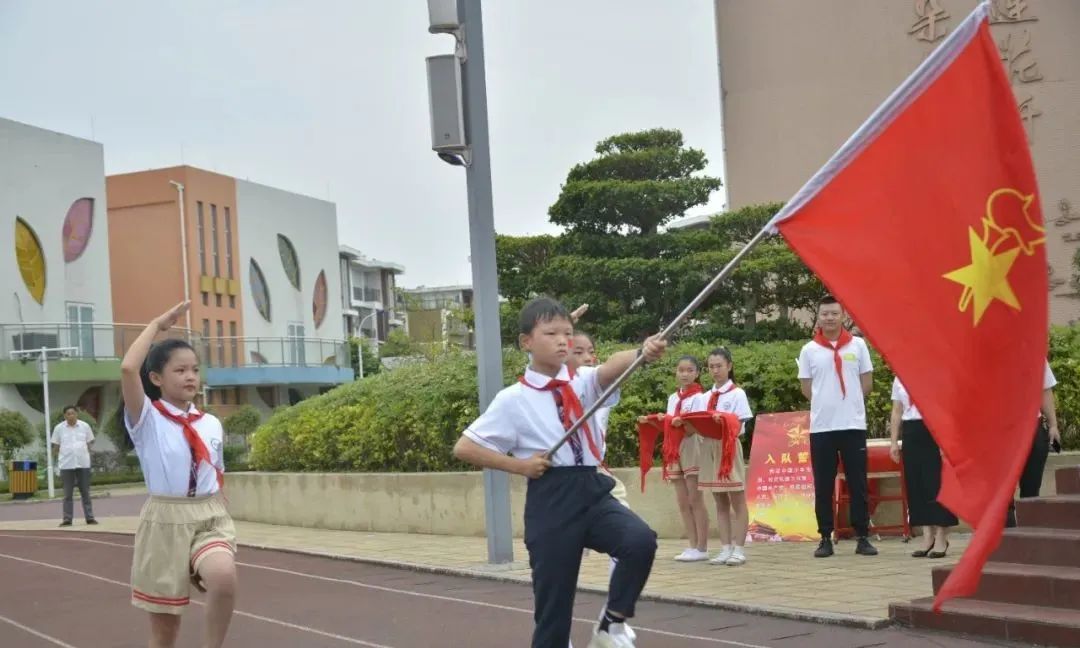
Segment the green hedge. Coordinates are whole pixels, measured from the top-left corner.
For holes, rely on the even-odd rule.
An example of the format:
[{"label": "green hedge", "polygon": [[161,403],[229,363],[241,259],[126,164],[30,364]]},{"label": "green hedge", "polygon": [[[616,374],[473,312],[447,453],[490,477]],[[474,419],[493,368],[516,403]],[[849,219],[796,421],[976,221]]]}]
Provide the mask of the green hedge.
[{"label": "green hedge", "polygon": [[[475,358],[472,354],[450,353],[422,363],[411,364],[336,388],[328,393],[276,411],[253,435],[250,462],[255,470],[286,471],[381,471],[404,472],[458,470],[464,467],[452,458],[450,449],[462,431],[477,415]],[[613,466],[637,465],[636,415],[663,410],[673,386],[674,365],[681,354],[692,354],[703,360],[714,344],[684,343],[676,345],[663,361],[642,369],[623,389],[620,405],[612,411],[608,441],[608,463]],[[746,389],[754,413],[802,410],[809,406],[800,391],[794,364],[803,342],[774,342],[740,345],[732,348],[738,382]],[[1051,363],[1059,382],[1057,393],[1060,425],[1066,448],[1080,449],[1080,327],[1053,329],[1051,345]],[[874,351],[874,389],[867,402],[869,430],[873,436],[886,436],[893,374]],[[523,353],[505,349],[503,357],[504,383],[515,381],[527,362]],[[601,344],[599,351],[602,357],[622,347]]]}]

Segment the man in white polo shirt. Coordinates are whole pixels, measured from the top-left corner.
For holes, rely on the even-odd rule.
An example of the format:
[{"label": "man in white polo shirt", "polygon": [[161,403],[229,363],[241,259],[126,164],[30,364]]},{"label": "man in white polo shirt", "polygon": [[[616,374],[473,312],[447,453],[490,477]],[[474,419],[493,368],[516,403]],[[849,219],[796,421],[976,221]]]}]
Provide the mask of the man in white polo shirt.
[{"label": "man in white polo shirt", "polygon": [[850,519],[858,539],[855,553],[863,555],[877,555],[877,551],[867,539],[869,522],[867,488],[866,418],[864,396],[872,388],[872,364],[866,343],[843,328],[844,310],[834,297],[826,296],[818,305],[818,327],[814,339],[802,348],[798,362],[802,392],[811,402],[811,460],[815,486],[815,510],[821,541],[814,555],[820,558],[834,555],[831,537],[834,530],[833,503],[835,481],[838,471],[838,459],[843,462],[845,477],[850,494]]},{"label": "man in white polo shirt", "polygon": [[63,520],[60,526],[71,526],[73,517],[73,493],[76,482],[80,492],[86,524],[97,524],[93,514],[90,493],[90,472],[91,465],[89,447],[94,442],[94,435],[90,425],[79,419],[76,406],[67,406],[64,410],[64,420],[56,426],[52,432],[52,445],[58,448],[58,467],[61,473],[64,491],[63,508]]}]

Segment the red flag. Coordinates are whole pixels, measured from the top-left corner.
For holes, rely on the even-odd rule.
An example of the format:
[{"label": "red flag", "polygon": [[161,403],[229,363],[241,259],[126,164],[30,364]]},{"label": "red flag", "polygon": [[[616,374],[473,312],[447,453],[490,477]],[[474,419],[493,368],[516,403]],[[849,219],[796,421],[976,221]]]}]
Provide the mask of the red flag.
[{"label": "red flag", "polygon": [[1045,236],[1035,177],[1024,128],[988,22],[989,3],[984,2],[952,33],[775,217],[774,226],[847,308],[904,383],[947,459],[939,501],[977,529],[972,542],[936,598],[936,608],[950,598],[975,593],[984,563],[1000,542],[1005,513],[1032,443],[1040,402],[1042,371],[1047,351],[1048,310]]}]

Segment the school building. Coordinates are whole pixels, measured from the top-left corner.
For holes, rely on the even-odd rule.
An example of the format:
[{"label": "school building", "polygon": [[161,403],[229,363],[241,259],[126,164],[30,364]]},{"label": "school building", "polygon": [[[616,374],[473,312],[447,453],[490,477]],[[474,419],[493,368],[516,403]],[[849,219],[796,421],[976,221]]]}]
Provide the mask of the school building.
[{"label": "school building", "polygon": [[[883,2],[756,0],[749,2],[714,0],[724,138],[725,182],[730,208],[789,199],[854,131],[976,5],[978,0],[899,0]],[[1080,293],[1071,282],[1076,255],[1080,253],[1080,109],[1080,3],[1073,0],[994,0],[991,31],[1012,83],[1017,106],[1029,136],[1046,228],[1051,322],[1059,325],[1080,320]]]},{"label": "school building", "polygon": [[185,298],[193,303],[183,326],[191,330],[202,362],[206,404],[224,416],[245,403],[264,411],[289,404],[354,379],[343,326],[335,204],[188,166],[109,176],[106,180],[113,311],[119,321],[145,322]]},{"label": "school building", "polygon": [[[36,426],[43,422],[44,393],[37,355],[31,356],[20,352],[49,348],[49,408],[55,412],[68,404],[77,404],[98,418],[116,403],[116,390],[106,388],[118,380],[120,362],[117,353],[119,338],[135,331],[115,324],[110,279],[103,148],[101,144],[0,118],[0,362],[0,408],[21,412]],[[35,438],[33,453],[42,449],[43,439]],[[101,439],[97,449],[111,449],[107,439]]]}]

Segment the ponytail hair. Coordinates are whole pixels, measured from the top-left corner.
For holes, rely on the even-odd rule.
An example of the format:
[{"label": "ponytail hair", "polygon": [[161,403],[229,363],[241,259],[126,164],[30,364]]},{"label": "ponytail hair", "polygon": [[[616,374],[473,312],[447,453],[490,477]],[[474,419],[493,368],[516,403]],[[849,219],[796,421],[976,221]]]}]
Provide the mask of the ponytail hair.
[{"label": "ponytail hair", "polygon": [[731,352],[725,347],[718,347],[709,352],[709,357],[722,357],[727,361],[730,367],[729,374],[729,378],[734,384],[736,380],[733,358]]},{"label": "ponytail hair", "polygon": [[[170,338],[152,345],[140,369],[140,377],[144,392],[151,401],[160,400],[162,396],[160,387],[154,384],[150,377],[151,372],[161,374],[172,355],[177,349],[188,349],[194,351],[194,347],[185,340],[176,338]],[[121,400],[114,416],[114,424],[119,432],[117,436],[123,439],[122,449],[129,450],[134,448],[126,429],[125,420],[125,403]]]},{"label": "ponytail hair", "polygon": [[676,363],[676,367],[680,364],[685,361],[689,362],[693,365],[694,369],[700,373],[700,365],[698,360],[695,356],[687,354],[679,357]]}]

